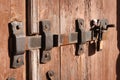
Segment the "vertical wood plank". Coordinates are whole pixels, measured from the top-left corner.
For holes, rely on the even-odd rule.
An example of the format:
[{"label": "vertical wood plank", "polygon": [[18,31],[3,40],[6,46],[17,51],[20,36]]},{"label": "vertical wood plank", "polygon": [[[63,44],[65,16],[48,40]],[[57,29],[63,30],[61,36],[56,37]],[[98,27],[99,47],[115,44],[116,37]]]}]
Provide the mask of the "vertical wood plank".
[{"label": "vertical wood plank", "polygon": [[[104,42],[103,46],[103,50],[99,52],[96,52],[94,55],[88,56],[88,62],[87,60],[88,66],[88,71],[89,77],[88,75],[88,80],[116,80],[116,75],[115,71],[116,73],[115,67],[116,69],[116,61],[118,53],[117,44],[117,34],[115,28],[112,28],[111,30],[110,28],[106,34],[107,36],[105,40],[103,40]],[[90,5],[89,9],[90,7],[90,12],[87,13],[91,16],[90,17],[89,19],[104,19],[102,18],[108,19],[109,22],[115,24],[116,24],[116,1],[112,0],[89,0],[91,5]],[[113,15],[115,16],[112,16]]]},{"label": "vertical wood plank", "polygon": [[[87,78],[90,80],[102,80],[102,59],[103,57],[101,52],[103,52],[101,51],[99,52],[97,52],[90,56],[89,55],[88,58],[88,72],[90,73],[87,73],[91,75]],[[103,1],[101,0],[97,1],[99,0],[89,0],[89,4],[90,4],[90,6],[86,8],[87,12],[87,15],[91,16],[90,17],[85,19],[87,19],[86,25],[89,25],[90,21],[90,20],[95,19],[103,19],[103,12],[102,14],[103,9],[102,11],[103,5]],[[88,52],[88,55],[91,53],[89,52]],[[84,4],[87,5],[87,3]],[[87,1],[88,1],[88,0],[85,0]],[[91,11],[88,11],[89,10]]]},{"label": "vertical wood plank", "polygon": [[30,50],[29,53],[30,53],[29,56],[29,80],[39,80],[39,53],[40,55],[39,50]]},{"label": "vertical wood plank", "polygon": [[[10,66],[10,56],[8,50],[8,44],[9,34],[8,23],[11,23],[9,22],[16,20],[18,21],[22,21],[24,24],[25,27],[25,1],[23,0],[0,0],[0,39],[1,37],[0,42],[0,64],[1,62],[0,69],[0,80],[5,80],[9,77],[13,77],[18,80],[25,80],[25,63],[22,67],[15,69],[11,69]],[[25,28],[24,29],[25,31]]]},{"label": "vertical wood plank", "polygon": [[[102,80],[103,78],[103,74],[102,76],[103,72],[102,71],[103,67],[102,69],[103,64],[102,66],[103,62],[102,61],[103,57],[103,53],[101,50],[100,52],[96,52],[94,55],[88,56],[88,66],[90,66],[88,70],[89,70],[90,74],[90,80],[97,80],[95,79]],[[103,14],[104,15],[102,8],[103,10],[103,1],[101,0],[97,1],[99,0],[91,0],[90,4],[91,2],[90,10],[91,8],[91,12],[89,14],[91,15],[90,19],[103,19],[104,18]]]},{"label": "vertical wood plank", "polygon": [[[39,25],[38,17],[39,19],[38,14],[38,9],[39,5],[38,7],[39,0],[27,0],[27,26],[28,32],[27,30],[28,34],[28,35],[32,35],[37,36],[38,33],[39,35],[39,26],[38,23]],[[29,80],[39,80],[39,55],[40,53],[39,49],[34,49],[36,50],[29,50],[29,74],[28,72],[29,76]]]},{"label": "vertical wood plank", "polygon": [[[117,19],[119,16],[118,17],[117,12],[116,10],[120,8],[116,7],[117,5],[119,6],[117,2],[117,0],[113,0],[105,1],[103,0],[103,4],[104,8],[103,6],[104,17],[106,17],[109,21],[109,22],[114,24],[117,25],[113,28],[108,30],[107,36],[107,40],[105,41],[104,50],[105,53],[103,53],[104,55],[104,59],[103,59],[105,62],[103,63],[108,65],[104,67],[106,68],[102,68],[107,70],[105,70],[105,74],[107,74],[106,78],[109,80],[119,80],[116,78],[117,76],[116,72],[118,68],[117,67],[119,66],[117,66],[120,61],[118,60],[119,61],[117,64],[117,59],[119,59],[119,49],[120,47],[118,43],[119,43],[119,39],[118,41],[119,36],[118,38],[116,37],[120,34],[118,29],[119,25],[115,24],[117,23]],[[106,63],[106,59],[108,59],[108,63],[107,61]],[[105,77],[104,74],[103,76]],[[103,79],[105,79],[104,77]],[[103,71],[104,73],[104,70]]]},{"label": "vertical wood plank", "polygon": [[[39,21],[46,20],[46,19],[50,21],[51,25],[51,32],[55,34],[59,34],[59,0],[39,0]],[[39,66],[40,72],[39,70],[40,74],[40,79],[43,80],[47,80],[46,73],[50,70],[52,70],[55,74],[55,76],[56,80],[61,80],[60,77],[60,51],[59,47],[56,47],[52,49],[50,54],[51,56],[51,61],[47,62],[49,63],[44,64],[40,64]]]},{"label": "vertical wood plank", "polygon": [[28,13],[27,11],[27,16],[28,20],[27,18],[28,22],[28,27],[29,25],[28,30],[28,34],[31,35],[35,34],[39,34],[39,27],[38,23],[39,25],[38,18],[38,6],[39,0],[27,0],[27,9]]},{"label": "vertical wood plank", "polygon": [[[75,46],[73,45],[65,45],[67,46],[62,46],[61,49],[61,80],[87,80],[87,62],[86,64],[87,56],[86,58],[87,54],[87,50],[85,49],[83,54],[79,55],[81,56],[76,56],[75,53]],[[67,35],[72,32],[75,32],[76,27],[75,24],[75,20],[79,18],[83,18],[84,20],[85,15],[84,8],[85,10],[84,0],[60,0],[60,28],[61,34],[65,34]],[[86,47],[85,44],[84,47]]]}]

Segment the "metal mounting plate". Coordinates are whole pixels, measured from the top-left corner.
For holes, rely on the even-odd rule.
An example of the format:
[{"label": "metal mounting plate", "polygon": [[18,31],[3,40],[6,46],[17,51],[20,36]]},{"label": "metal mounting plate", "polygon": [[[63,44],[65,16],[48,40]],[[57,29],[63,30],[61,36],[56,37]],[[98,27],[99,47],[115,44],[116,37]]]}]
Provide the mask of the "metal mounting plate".
[{"label": "metal mounting plate", "polygon": [[14,33],[11,33],[15,36],[11,38],[15,39],[14,40],[12,44],[13,44],[13,52],[18,55],[19,54],[20,54],[24,53],[25,49],[25,37],[23,23],[22,22],[14,21],[12,23],[11,21],[12,32]]},{"label": "metal mounting plate", "polygon": [[42,37],[42,44],[41,53],[41,57],[40,62],[42,63],[46,63],[51,60],[50,51],[53,47],[53,33],[52,35],[51,30],[50,21],[46,20],[40,22],[41,32],[40,30]]},{"label": "metal mounting plate", "polygon": [[17,68],[23,65],[24,65],[24,60],[23,62],[24,58],[24,55],[23,54],[21,55],[17,55],[13,56],[13,61],[12,66],[13,68]]},{"label": "metal mounting plate", "polygon": [[83,44],[86,42],[91,40],[92,36],[91,35],[91,31],[85,31],[84,24],[84,20],[82,19],[77,19],[76,22],[76,30],[78,33],[78,43],[76,45],[76,55],[80,55],[81,52],[82,54],[84,50],[83,49]]},{"label": "metal mounting plate", "polygon": [[18,21],[14,21],[10,23],[10,25],[12,32],[11,30],[12,35],[11,33],[12,42],[11,40],[12,47],[11,54],[14,55],[10,58],[12,58],[11,61],[12,59],[11,66],[13,68],[17,68],[23,65],[24,63],[23,59],[24,61],[24,55],[23,54],[25,50],[25,37],[23,23]]}]

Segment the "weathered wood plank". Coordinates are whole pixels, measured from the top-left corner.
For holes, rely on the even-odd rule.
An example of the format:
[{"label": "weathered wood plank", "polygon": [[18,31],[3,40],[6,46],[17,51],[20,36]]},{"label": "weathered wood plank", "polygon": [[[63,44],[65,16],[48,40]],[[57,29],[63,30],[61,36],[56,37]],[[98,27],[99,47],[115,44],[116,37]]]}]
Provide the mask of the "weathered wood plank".
[{"label": "weathered wood plank", "polygon": [[[86,75],[87,71],[86,57],[87,53],[86,55],[87,51],[85,49],[85,51],[82,55],[78,56],[75,55],[75,46],[73,45],[65,45],[67,46],[62,46],[61,49],[61,80],[87,80],[87,73]],[[72,32],[75,32],[75,20],[78,18],[83,18],[83,20],[85,15],[84,12],[85,14],[84,9],[85,9],[84,0],[60,0],[60,28],[61,34],[65,34],[67,35]]]},{"label": "weathered wood plank", "polygon": [[15,20],[20,21],[22,21],[25,25],[25,1],[23,0],[0,0],[0,39],[1,37],[0,44],[0,64],[1,62],[0,69],[0,80],[5,80],[9,77],[13,77],[18,80],[25,80],[25,65],[17,69],[11,69],[10,66],[10,59],[8,49],[8,44],[9,34],[8,23],[10,23],[10,22]]},{"label": "weathered wood plank", "polygon": [[[90,56],[88,56],[88,71],[89,73],[88,72],[89,76],[88,79],[91,80],[102,80],[102,53],[100,52],[96,52],[96,53]],[[101,0],[89,0],[89,2],[90,6],[86,8],[87,12],[87,15],[89,15],[89,18],[85,18],[87,19],[86,25],[89,25],[90,20],[95,19],[102,19],[103,17],[103,12],[102,14],[103,9],[102,11],[103,5],[103,1]],[[84,4],[87,5],[87,4],[88,3]],[[87,53],[90,54],[90,53],[91,52]]]},{"label": "weathered wood plank", "polygon": [[[46,19],[50,21],[51,25],[51,32],[54,33],[59,34],[59,0],[39,0],[39,21],[45,20]],[[44,64],[40,64],[40,72],[39,70],[40,74],[40,79],[43,80],[47,80],[46,77],[46,73],[50,70],[54,71],[55,73],[56,80],[60,80],[60,50],[57,46],[57,48],[54,48],[52,49],[50,55],[51,53],[51,61],[47,62],[49,63]]]},{"label": "weathered wood plank", "polygon": [[[40,0],[28,0],[27,3],[26,7],[27,7],[26,11],[27,9],[27,29],[28,35],[32,35],[37,36],[38,33],[39,35],[39,24],[38,17],[39,19],[38,14],[39,9],[38,11],[38,9],[39,5],[38,7],[39,1]],[[39,57],[40,52],[39,49],[34,49],[36,50],[29,50],[29,74],[28,72],[29,76],[29,80],[39,80],[39,61],[40,57],[39,59],[40,55]]]},{"label": "weathered wood plank", "polygon": [[27,6],[26,4],[27,10],[27,16],[28,20],[27,18],[28,26],[29,26],[28,29],[28,34],[31,35],[35,34],[39,34],[39,27],[38,14],[38,10],[39,0],[27,0]]},{"label": "weathered wood plank", "polygon": [[[39,80],[39,60],[40,60],[39,56],[40,58],[39,53],[40,53],[39,50],[30,50],[29,53],[29,73],[26,74],[29,74],[29,80]],[[28,56],[27,55],[27,57],[28,57]],[[28,78],[27,77],[27,79],[28,79]]]},{"label": "weathered wood plank", "polygon": [[[91,80],[116,80],[116,75],[115,71],[116,73],[115,67],[116,69],[116,61],[118,53],[117,46],[117,36],[116,36],[117,34],[115,28],[111,29],[110,28],[106,34],[107,36],[105,40],[103,40],[104,44],[103,42],[103,50],[99,52],[96,52],[94,55],[88,56],[88,75],[89,73],[88,79]],[[101,19],[105,18],[109,20],[110,23],[116,24],[116,1],[112,0],[89,0],[91,4],[89,8],[90,8],[90,12],[87,13],[91,16],[90,17],[89,19]]]}]

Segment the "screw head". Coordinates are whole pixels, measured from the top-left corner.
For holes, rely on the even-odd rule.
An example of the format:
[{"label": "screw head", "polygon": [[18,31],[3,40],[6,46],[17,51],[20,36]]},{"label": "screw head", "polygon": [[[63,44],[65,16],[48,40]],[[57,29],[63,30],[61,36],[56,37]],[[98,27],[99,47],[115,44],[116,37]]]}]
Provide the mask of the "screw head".
[{"label": "screw head", "polygon": [[52,71],[48,71],[48,75],[50,76],[54,76],[54,72]]},{"label": "screw head", "polygon": [[17,59],[17,63],[19,63],[23,60],[20,58],[19,58]]},{"label": "screw head", "polygon": [[20,28],[19,24],[18,26],[17,24],[16,29],[19,30]]}]

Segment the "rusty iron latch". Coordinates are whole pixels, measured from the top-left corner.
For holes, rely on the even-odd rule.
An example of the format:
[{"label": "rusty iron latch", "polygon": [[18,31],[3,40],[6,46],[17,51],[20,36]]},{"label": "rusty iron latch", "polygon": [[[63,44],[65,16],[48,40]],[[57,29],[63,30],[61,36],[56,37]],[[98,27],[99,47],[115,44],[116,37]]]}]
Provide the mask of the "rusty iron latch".
[{"label": "rusty iron latch", "polygon": [[81,55],[80,54],[83,50],[83,45],[87,42],[93,42],[97,45],[94,46],[97,48],[94,48],[98,51],[100,51],[102,48],[102,44],[103,36],[104,32],[105,32],[109,29],[107,28],[114,27],[114,24],[109,24],[107,19],[100,19],[102,20],[98,19],[91,20],[90,25],[91,27],[89,31],[85,31],[84,22],[84,20],[82,19],[77,19],[76,22],[76,29],[78,33],[78,42],[76,46],[76,51],[77,49],[76,53],[77,55]]},{"label": "rusty iron latch", "polygon": [[12,62],[12,67],[15,68],[22,66],[24,63],[24,52],[27,50],[35,49],[39,49],[41,50],[40,53],[41,56],[40,61],[42,63],[46,63],[51,60],[51,57],[50,52],[53,47],[58,47],[73,44],[77,45],[76,46],[76,55],[81,55],[79,54],[83,52],[83,45],[87,42],[89,42],[94,41],[97,46],[97,51],[101,50],[100,49],[100,45],[103,38],[102,36],[105,31],[110,27],[111,27],[115,26],[111,24],[108,24],[108,21],[106,19],[98,20],[92,20],[90,25],[91,27],[92,28],[88,31],[85,30],[84,24],[84,20],[82,19],[77,19],[76,22],[76,32],[70,33],[68,35],[64,34],[53,34],[51,31],[50,21],[46,20],[40,22],[40,33],[36,36],[32,35],[30,36],[26,36],[24,30],[23,23],[18,21],[14,21],[10,23],[11,27],[11,31],[12,31],[11,35],[12,37],[11,44],[13,57]]},{"label": "rusty iron latch", "polygon": [[40,31],[41,29],[40,33],[42,36],[42,42],[41,46],[42,44],[41,55],[40,62],[42,63],[46,63],[51,60],[50,50],[53,48],[53,34],[51,33],[51,29],[50,22],[48,21],[41,21],[40,24],[40,29],[41,27]]},{"label": "rusty iron latch", "polygon": [[[41,31],[41,35],[36,36],[32,35],[34,36],[26,36],[24,30],[23,24],[22,22],[14,21],[10,23],[10,28],[11,32],[10,37],[12,37],[10,41],[11,46],[10,44],[10,46],[13,48],[11,48],[11,52],[13,56],[12,55],[12,60],[11,67],[13,68],[17,68],[23,65],[24,63],[24,52],[27,50],[35,49],[39,49],[41,48],[43,52],[42,54],[43,54],[41,62],[44,63],[45,63],[51,59],[50,56],[50,52],[49,52],[53,46],[53,35],[50,31],[50,25],[49,21],[41,21],[42,24],[41,25],[42,30]],[[42,42],[42,46],[41,44]]]},{"label": "rusty iron latch", "polygon": [[98,51],[102,50],[103,40],[103,35],[108,29],[109,28],[116,26],[113,24],[109,24],[107,19],[100,19],[102,20],[98,19],[95,19],[91,21],[91,25],[92,37],[92,41],[93,39],[96,45],[96,50]]},{"label": "rusty iron latch", "polygon": [[87,42],[91,42],[91,41],[95,42],[95,43],[97,46],[96,50],[99,51],[100,51],[101,45],[102,43],[101,42],[103,38],[103,36],[102,36],[104,32],[108,30],[108,28],[113,27],[115,26],[113,24],[109,24],[107,20],[106,19],[96,20],[91,20],[91,25],[90,23],[91,29],[87,31],[86,32],[84,25],[84,20],[82,19],[77,19],[76,22],[76,32],[70,33],[68,35],[62,34],[58,34],[54,35],[54,45],[57,46],[61,46],[73,44],[76,44],[76,50],[75,54],[77,55],[81,55],[79,54],[83,53],[83,45]]}]

